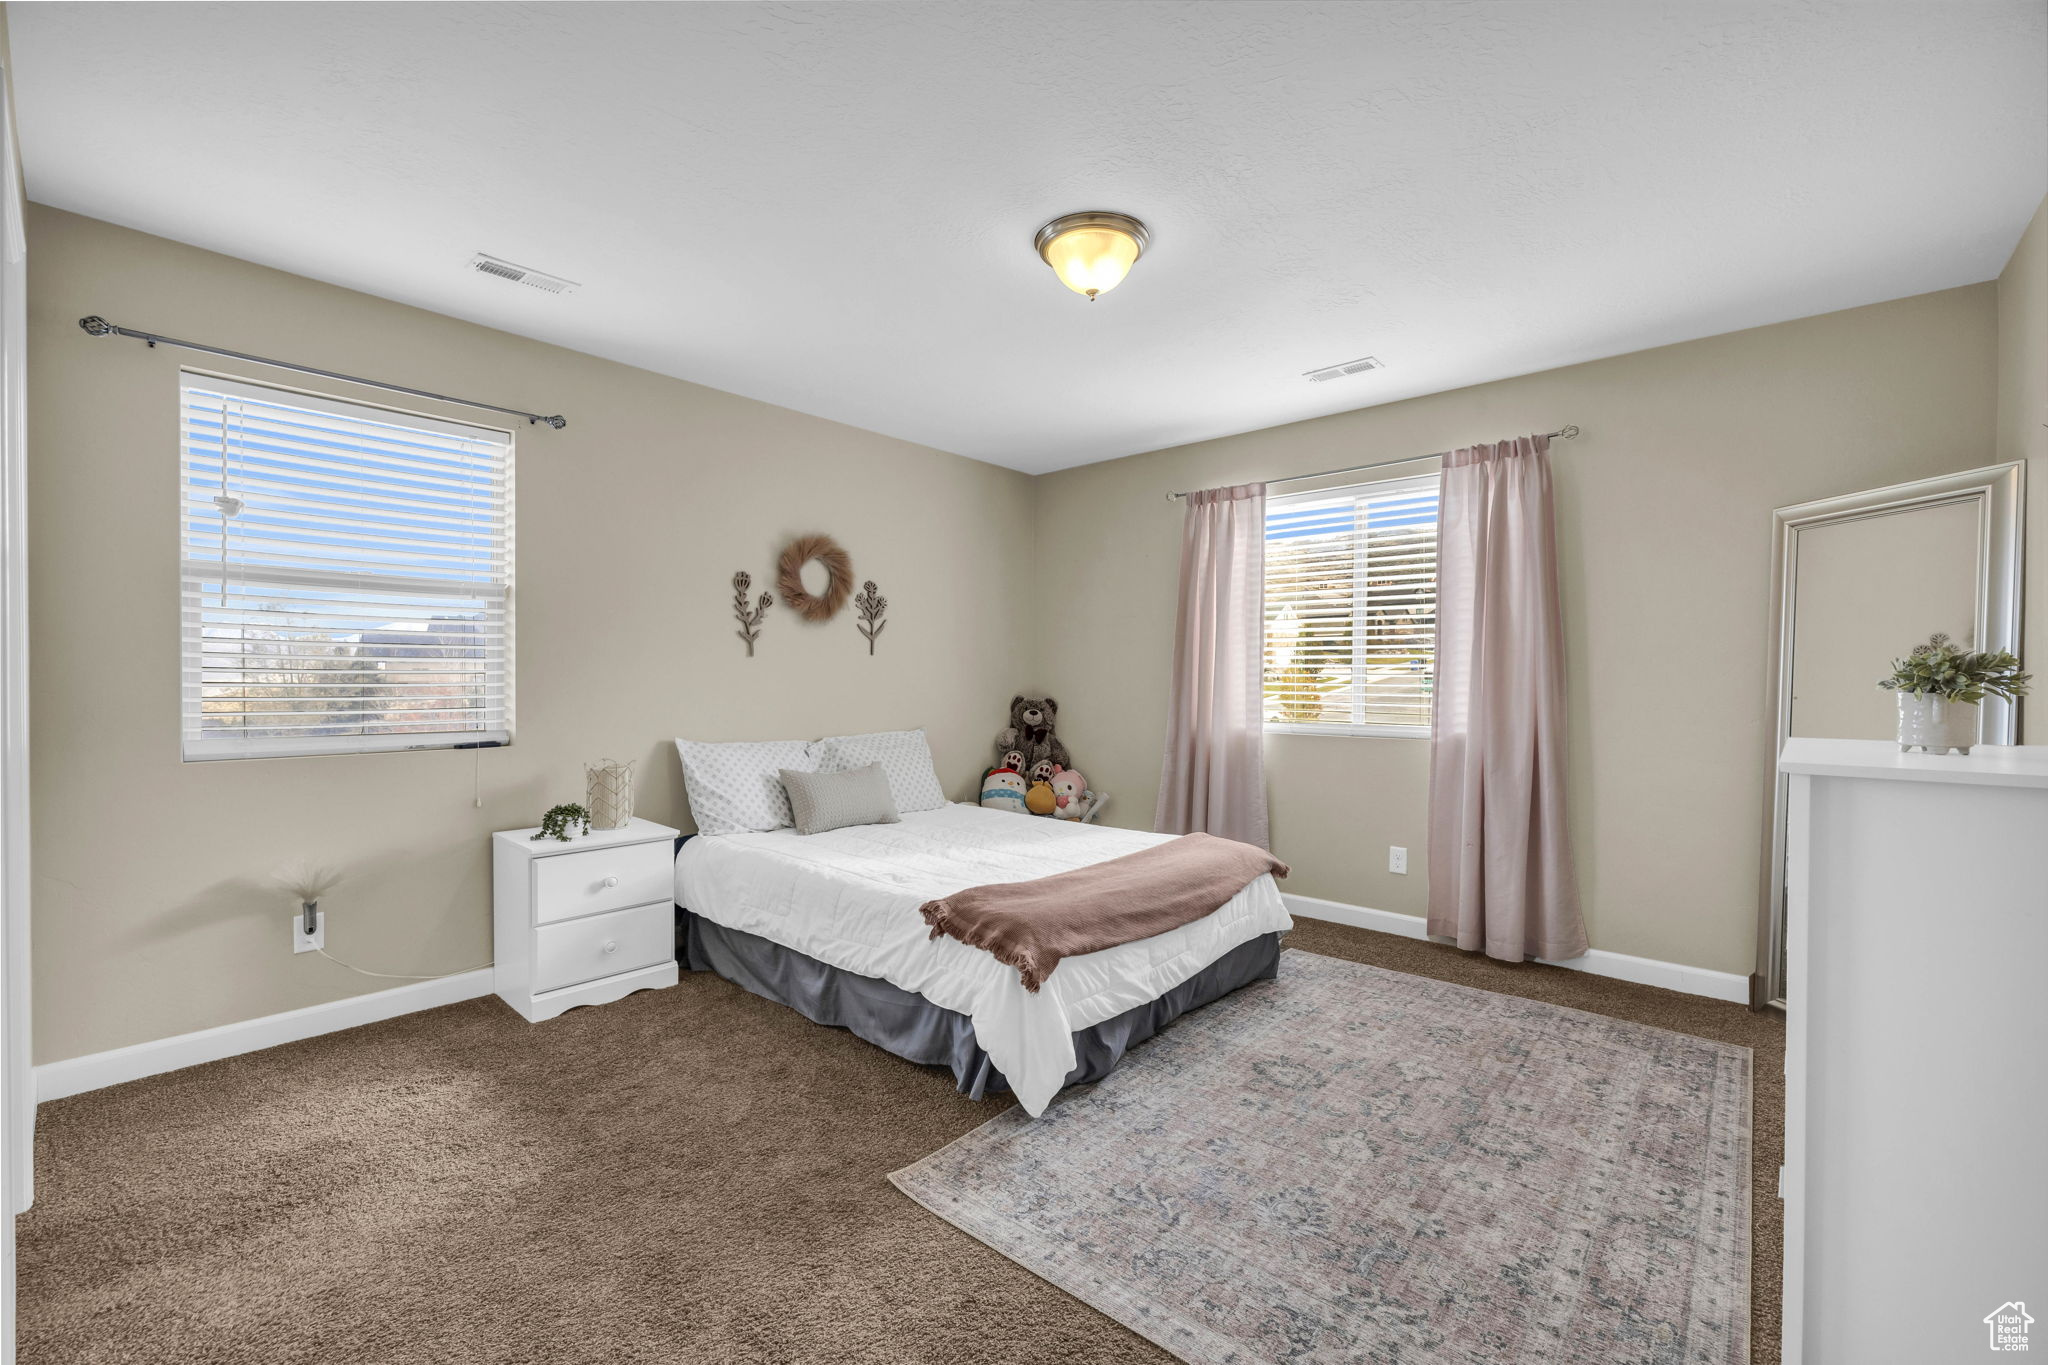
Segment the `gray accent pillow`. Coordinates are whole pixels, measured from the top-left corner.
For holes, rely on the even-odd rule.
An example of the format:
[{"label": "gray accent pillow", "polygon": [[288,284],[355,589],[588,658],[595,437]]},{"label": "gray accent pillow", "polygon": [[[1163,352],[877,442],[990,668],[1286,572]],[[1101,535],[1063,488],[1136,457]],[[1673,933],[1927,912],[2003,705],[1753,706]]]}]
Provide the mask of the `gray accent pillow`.
[{"label": "gray accent pillow", "polygon": [[781,769],[780,777],[789,799],[795,827],[800,834],[809,835],[847,826],[899,822],[900,818],[882,763],[876,762],[841,772],[815,772]]},{"label": "gray accent pillow", "polygon": [[914,812],[940,808],[947,803],[923,729],[824,738],[812,746],[810,767],[823,772],[842,771],[877,762],[882,765],[898,812]]}]

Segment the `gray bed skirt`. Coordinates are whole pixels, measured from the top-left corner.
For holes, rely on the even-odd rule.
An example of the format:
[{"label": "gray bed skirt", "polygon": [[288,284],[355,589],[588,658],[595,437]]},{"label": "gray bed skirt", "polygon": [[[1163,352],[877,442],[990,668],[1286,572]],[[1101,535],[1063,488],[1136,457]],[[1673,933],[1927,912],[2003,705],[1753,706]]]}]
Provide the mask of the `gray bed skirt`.
[{"label": "gray bed skirt", "polygon": [[[712,971],[753,993],[794,1009],[816,1023],[846,1028],[860,1038],[915,1063],[949,1068],[962,1092],[977,1100],[1011,1088],[977,1043],[971,1019],[887,982],[846,971],[755,935],[722,926],[678,907],[684,960],[692,971]],[[1131,1046],[1144,1042],[1181,1015],[1209,1003],[1245,985],[1277,976],[1281,935],[1272,932],[1240,945],[1161,997],[1073,1034],[1078,1063],[1063,1084],[1093,1083],[1109,1075]]]}]

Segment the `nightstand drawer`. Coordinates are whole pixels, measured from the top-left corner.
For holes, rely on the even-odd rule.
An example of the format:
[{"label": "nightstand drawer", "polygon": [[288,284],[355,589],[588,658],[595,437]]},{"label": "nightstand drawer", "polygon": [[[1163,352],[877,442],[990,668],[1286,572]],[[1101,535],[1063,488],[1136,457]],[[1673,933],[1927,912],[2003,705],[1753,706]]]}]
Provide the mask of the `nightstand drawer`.
[{"label": "nightstand drawer", "polygon": [[545,924],[599,912],[644,905],[652,901],[673,902],[673,870],[672,843],[666,841],[587,850],[534,858],[533,863],[535,924]]},{"label": "nightstand drawer", "polygon": [[532,990],[540,993],[669,961],[674,955],[674,914],[672,902],[666,902],[546,926],[537,930]]}]

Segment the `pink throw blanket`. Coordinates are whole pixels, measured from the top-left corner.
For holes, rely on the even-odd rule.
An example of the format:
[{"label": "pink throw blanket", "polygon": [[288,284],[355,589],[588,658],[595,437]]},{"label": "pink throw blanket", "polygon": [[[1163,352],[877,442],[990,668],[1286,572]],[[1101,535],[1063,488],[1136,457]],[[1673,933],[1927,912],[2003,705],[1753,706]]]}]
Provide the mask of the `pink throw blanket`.
[{"label": "pink throw blanket", "polygon": [[1198,832],[1102,863],[1031,880],[974,887],[925,903],[920,909],[934,939],[945,933],[1018,969],[1027,991],[1036,992],[1063,957],[1080,955],[1158,935],[1212,913],[1262,874],[1287,877],[1289,869],[1262,848]]}]

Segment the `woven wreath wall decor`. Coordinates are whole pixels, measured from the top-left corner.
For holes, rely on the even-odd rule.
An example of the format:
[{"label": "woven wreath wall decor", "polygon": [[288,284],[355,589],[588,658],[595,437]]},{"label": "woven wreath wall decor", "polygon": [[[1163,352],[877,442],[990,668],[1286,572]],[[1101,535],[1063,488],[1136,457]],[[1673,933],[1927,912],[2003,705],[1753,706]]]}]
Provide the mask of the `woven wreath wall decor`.
[{"label": "woven wreath wall decor", "polygon": [[[793,540],[784,550],[779,561],[778,588],[783,601],[809,622],[826,622],[843,608],[851,594],[853,574],[850,556],[831,537],[809,534]],[[804,566],[813,561],[820,563],[828,573],[828,583],[822,595],[813,595],[806,589],[801,576]]]}]

